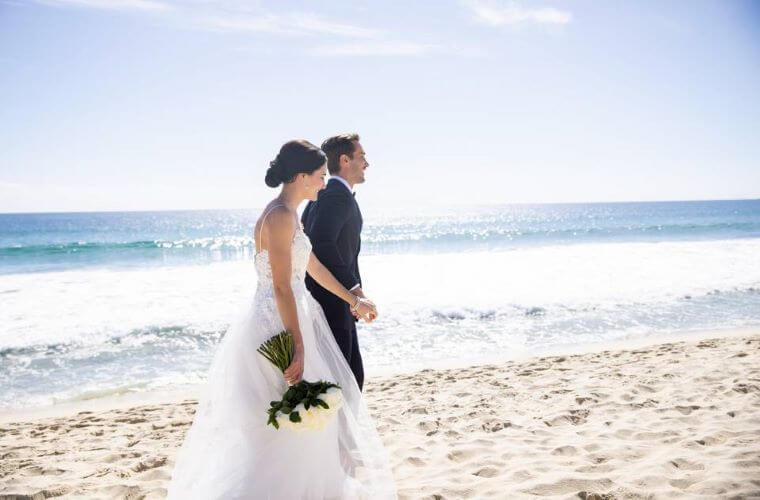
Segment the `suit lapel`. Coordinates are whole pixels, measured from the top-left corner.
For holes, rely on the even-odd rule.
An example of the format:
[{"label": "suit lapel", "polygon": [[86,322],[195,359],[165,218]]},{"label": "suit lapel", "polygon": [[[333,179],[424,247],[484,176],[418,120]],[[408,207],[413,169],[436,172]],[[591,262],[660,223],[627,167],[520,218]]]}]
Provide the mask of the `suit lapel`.
[{"label": "suit lapel", "polygon": [[329,179],[326,189],[336,190],[340,192],[344,195],[351,198],[355,210],[353,215],[356,219],[358,224],[358,229],[360,233],[363,226],[363,218],[357,202],[354,195],[349,191],[343,183],[336,179]]},{"label": "suit lapel", "polygon": [[356,197],[351,197],[354,198],[354,204],[356,208],[356,212],[358,217],[359,225],[359,230],[360,232],[363,226],[363,218],[358,203],[355,198]]}]

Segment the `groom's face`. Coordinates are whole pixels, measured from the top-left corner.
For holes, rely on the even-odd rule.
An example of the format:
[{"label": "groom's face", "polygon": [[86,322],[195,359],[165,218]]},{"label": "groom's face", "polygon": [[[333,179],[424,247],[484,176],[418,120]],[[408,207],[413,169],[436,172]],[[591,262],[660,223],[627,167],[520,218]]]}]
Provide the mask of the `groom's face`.
[{"label": "groom's face", "polygon": [[354,143],[355,147],[352,157],[349,159],[348,164],[345,168],[346,172],[345,178],[353,184],[360,184],[365,182],[365,171],[369,164],[366,159],[366,154],[363,148],[359,142],[355,141]]}]

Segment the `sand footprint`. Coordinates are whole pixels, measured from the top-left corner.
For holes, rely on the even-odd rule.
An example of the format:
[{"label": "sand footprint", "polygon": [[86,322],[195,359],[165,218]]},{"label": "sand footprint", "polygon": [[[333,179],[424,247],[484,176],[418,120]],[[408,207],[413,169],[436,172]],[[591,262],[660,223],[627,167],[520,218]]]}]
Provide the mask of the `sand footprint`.
[{"label": "sand footprint", "polygon": [[658,389],[647,385],[641,384],[637,384],[636,387],[642,391],[652,393],[657,392],[660,390]]},{"label": "sand footprint", "polygon": [[417,427],[422,431],[426,432],[426,436],[430,436],[435,434],[438,432],[440,424],[439,421],[422,421],[417,423]]},{"label": "sand footprint", "polygon": [[580,425],[585,423],[587,418],[590,413],[589,410],[569,410],[568,414],[558,416],[548,421],[544,419],[544,424],[550,427],[561,425],[566,423],[570,423],[572,425]]},{"label": "sand footprint", "polygon": [[487,432],[497,432],[512,426],[511,422],[505,421],[487,420],[481,425],[481,429]]},{"label": "sand footprint", "polygon": [[[606,490],[612,487],[614,484],[610,479],[604,478],[588,480],[584,479],[565,478],[552,483],[538,485],[524,491],[525,493],[543,496],[569,494],[580,491],[585,492],[589,490]],[[583,498],[591,498],[587,496]]]},{"label": "sand footprint", "polygon": [[426,465],[425,461],[417,457],[412,456],[414,457],[406,457],[405,462],[415,466],[418,467],[422,467]]},{"label": "sand footprint", "polygon": [[167,463],[167,456],[159,456],[157,457],[152,457],[145,460],[139,462],[130,469],[136,472],[141,472],[163,466]]},{"label": "sand footprint", "polygon": [[659,401],[652,399],[647,399],[646,401],[637,403],[629,403],[628,406],[635,409],[648,408],[655,407],[658,403],[659,405]]},{"label": "sand footprint", "polygon": [[480,454],[481,453],[480,449],[466,448],[455,450],[447,454],[447,458],[452,461],[457,462],[462,462]]},{"label": "sand footprint", "polygon": [[670,480],[669,483],[672,486],[683,490],[687,489],[692,485],[701,481],[704,478],[700,477],[689,476],[689,477],[682,478]]},{"label": "sand footprint", "polygon": [[500,472],[496,469],[492,467],[484,467],[472,473],[472,475],[489,478],[497,476]]},{"label": "sand footprint", "polygon": [[569,456],[577,455],[578,451],[574,446],[567,445],[566,446],[556,447],[551,453],[552,455]]},{"label": "sand footprint", "polygon": [[428,414],[428,412],[427,408],[423,407],[412,407],[402,412],[402,414]]},{"label": "sand footprint", "polygon": [[674,409],[678,411],[683,415],[687,415],[691,414],[694,410],[699,410],[701,407],[697,405],[691,405],[689,406],[676,406]]},{"label": "sand footprint", "polygon": [[703,470],[706,468],[703,464],[685,459],[686,458],[677,458],[672,460],[667,463],[671,465],[675,468],[682,470]]},{"label": "sand footprint", "polygon": [[576,397],[575,400],[577,405],[582,405],[587,402],[590,401],[594,403],[598,402],[599,401],[595,399],[590,397]]},{"label": "sand footprint", "polygon": [[577,497],[583,500],[616,500],[616,497],[612,494],[600,493],[596,493],[585,491],[581,491],[577,493]]}]

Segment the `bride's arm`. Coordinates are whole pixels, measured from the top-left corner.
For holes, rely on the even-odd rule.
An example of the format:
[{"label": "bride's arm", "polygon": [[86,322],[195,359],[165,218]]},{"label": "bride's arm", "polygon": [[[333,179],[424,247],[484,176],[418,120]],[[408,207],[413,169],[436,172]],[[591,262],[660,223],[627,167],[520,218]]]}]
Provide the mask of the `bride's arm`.
[{"label": "bride's arm", "polygon": [[285,380],[292,384],[297,383],[301,378],[303,372],[304,352],[302,335],[300,330],[295,299],[291,285],[291,247],[296,223],[292,215],[285,208],[276,208],[269,213],[265,228],[267,232],[268,252],[272,273],[274,292],[277,307],[284,326],[293,336],[294,348],[294,360],[284,373]]},{"label": "bride's arm", "polygon": [[307,266],[307,272],[319,285],[346,302],[362,317],[370,315],[374,319],[377,315],[377,311],[374,305],[369,301],[356,295],[343,286],[335,277],[319,260],[312,251]]}]

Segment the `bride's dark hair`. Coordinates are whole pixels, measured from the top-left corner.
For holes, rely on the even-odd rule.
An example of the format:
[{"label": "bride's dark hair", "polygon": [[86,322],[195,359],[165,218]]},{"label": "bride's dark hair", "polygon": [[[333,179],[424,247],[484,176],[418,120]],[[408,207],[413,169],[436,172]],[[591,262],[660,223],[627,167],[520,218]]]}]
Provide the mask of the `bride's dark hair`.
[{"label": "bride's dark hair", "polygon": [[327,159],[323,151],[313,144],[305,140],[293,140],[284,144],[281,148],[276,158],[270,162],[270,166],[266,172],[265,183],[270,187],[276,187],[283,183],[289,183],[294,181],[297,174],[303,173],[310,174],[324,165]]}]

